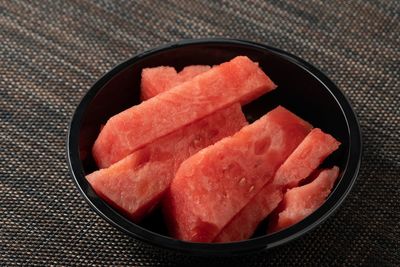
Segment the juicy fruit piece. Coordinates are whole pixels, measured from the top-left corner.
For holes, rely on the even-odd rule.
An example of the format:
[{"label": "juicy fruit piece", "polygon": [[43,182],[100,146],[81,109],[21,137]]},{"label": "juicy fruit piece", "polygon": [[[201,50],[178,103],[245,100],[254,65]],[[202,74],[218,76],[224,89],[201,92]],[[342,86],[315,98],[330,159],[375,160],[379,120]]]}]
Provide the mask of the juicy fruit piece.
[{"label": "juicy fruit piece", "polygon": [[264,219],[276,208],[283,197],[283,189],[290,187],[297,186],[300,181],[308,177],[311,173],[317,169],[324,159],[337,149],[340,143],[331,136],[323,132],[320,129],[316,128],[309,133],[299,145],[279,168],[276,173],[272,182],[264,186],[257,194],[222,230],[214,241],[217,242],[231,242],[246,239],[251,237],[260,222]]},{"label": "juicy fruit piece", "polygon": [[190,80],[152,98],[128,109],[110,118],[100,133],[93,146],[92,153],[97,165],[101,168],[107,167],[147,144],[192,122],[200,119],[218,110],[238,102],[244,104],[277,87],[257,65],[247,57],[239,56],[230,61],[214,67]]},{"label": "juicy fruit piece", "polygon": [[141,89],[141,99],[146,100],[172,88],[182,83],[187,81],[200,74],[210,69],[212,67],[205,65],[191,65],[193,66],[188,66],[178,73],[176,72],[175,68],[166,66],[155,67],[151,68],[146,68],[142,70]]},{"label": "juicy fruit piece", "polygon": [[275,185],[271,182],[264,186],[262,190],[254,196],[246,206],[238,213],[232,219],[217,236],[214,240],[214,242],[233,242],[248,239],[254,232],[261,221],[276,208],[283,198],[283,193],[280,186]]},{"label": "juicy fruit piece", "polygon": [[181,82],[185,82],[202,73],[209,70],[211,67],[207,65],[193,65],[183,68],[179,73],[180,78],[182,79]]},{"label": "juicy fruit piece", "polygon": [[324,133],[321,129],[317,128],[311,131],[311,132],[299,146],[290,156],[288,160],[284,164],[283,168],[279,169],[275,183],[279,185],[283,185],[287,188],[291,188],[298,185],[299,182],[307,177],[322,163],[324,159],[339,147],[340,143],[331,135]]},{"label": "juicy fruit piece", "polygon": [[201,149],[214,143],[222,138],[233,134],[247,124],[247,122],[241,110],[241,105],[237,103],[229,107],[218,111],[200,120],[186,126],[168,135],[156,140],[152,143],[136,151],[122,160],[112,165],[108,168],[99,170],[91,174],[86,177],[89,182],[95,191],[111,205],[117,208],[136,222],[149,212],[158,202],[168,187],[173,177],[181,162]]},{"label": "juicy fruit piece", "polygon": [[273,176],[276,170],[304,138],[311,129],[310,125],[283,107],[278,107],[252,124],[244,127],[234,135],[223,139],[213,145],[203,149],[183,162],[177,172],[172,182],[164,203],[164,208],[169,227],[174,237],[183,240],[202,242],[211,242],[221,230],[248,202]]},{"label": "juicy fruit piece", "polygon": [[288,190],[285,194],[282,204],[280,208],[275,215],[275,219],[272,219],[268,232],[276,232],[288,227],[299,222],[319,208],[325,201],[325,200],[330,193],[337,178],[339,173],[339,168],[335,166],[333,168],[320,171],[315,180],[308,184]]}]

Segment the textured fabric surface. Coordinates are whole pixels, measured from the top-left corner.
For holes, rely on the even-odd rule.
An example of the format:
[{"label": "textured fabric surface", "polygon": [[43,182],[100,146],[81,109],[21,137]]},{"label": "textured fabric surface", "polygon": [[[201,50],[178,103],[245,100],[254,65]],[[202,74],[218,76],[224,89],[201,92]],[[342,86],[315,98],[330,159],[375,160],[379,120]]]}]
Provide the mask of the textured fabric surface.
[{"label": "textured fabric surface", "polygon": [[[400,111],[400,50],[400,2],[395,0],[321,1],[157,1],[138,2],[105,0],[37,1],[22,1],[0,0],[0,240],[0,265],[104,265],[163,266],[190,265],[209,266],[227,264],[231,266],[300,265],[337,265],[400,266]],[[114,65],[139,52],[167,42],[188,38],[211,37],[217,36],[254,40],[283,49],[301,57],[322,69],[350,98],[359,117],[363,132],[365,148],[361,173],[354,188],[339,210],[324,223],[309,234],[288,244],[265,253],[228,259],[200,258],[172,254],[131,239],[104,221],[89,208],[74,185],[67,169],[65,147],[67,125],[76,105],[93,82]]]}]

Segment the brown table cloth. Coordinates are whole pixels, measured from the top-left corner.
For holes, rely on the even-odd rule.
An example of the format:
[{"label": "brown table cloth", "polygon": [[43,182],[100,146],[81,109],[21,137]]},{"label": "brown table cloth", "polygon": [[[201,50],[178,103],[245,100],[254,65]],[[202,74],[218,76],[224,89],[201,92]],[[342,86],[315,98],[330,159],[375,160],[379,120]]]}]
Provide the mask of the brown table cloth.
[{"label": "brown table cloth", "polygon": [[[0,4],[0,233],[0,265],[104,265],[163,266],[190,265],[209,266],[226,264],[231,266],[300,265],[363,265],[367,266],[400,265],[400,111],[400,65],[400,2],[395,0],[335,1],[140,1],[85,0],[58,1],[14,1],[2,0]],[[236,258],[196,258],[168,252],[134,240],[115,229],[94,213],[85,202],[74,185],[67,169],[65,146],[67,127],[74,109],[91,84],[113,66],[139,52],[170,41],[201,37],[226,37],[246,39],[267,44],[295,54],[320,68],[349,96],[360,119],[364,141],[364,154],[361,172],[354,188],[339,210],[324,223],[308,234],[288,244],[269,251]]]}]

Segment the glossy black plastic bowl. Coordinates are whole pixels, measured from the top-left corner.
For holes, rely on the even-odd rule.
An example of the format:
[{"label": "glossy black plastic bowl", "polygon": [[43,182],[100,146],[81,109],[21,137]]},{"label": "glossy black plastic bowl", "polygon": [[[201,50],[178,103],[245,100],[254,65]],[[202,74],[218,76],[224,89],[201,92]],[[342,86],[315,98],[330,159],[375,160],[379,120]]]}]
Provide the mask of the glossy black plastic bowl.
[{"label": "glossy black plastic bowl", "polygon": [[[270,248],[284,243],[304,234],[319,224],[338,208],[353,185],[359,170],[361,158],[361,138],[359,125],[356,116],[344,94],[320,71],[305,61],[286,52],[264,45],[246,41],[226,39],[199,39],[197,40],[186,40],[170,44],[141,53],[115,67],[97,81],[83,98],[75,111],[69,128],[67,144],[69,166],[74,180],[79,190],[92,209],[107,221],[130,236],[157,246],[195,255],[230,255]],[[342,143],[339,149],[324,162],[326,166],[338,165],[341,171],[340,178],[328,199],[316,212],[292,227],[270,235],[265,235],[265,228],[251,239],[239,242],[217,244],[184,242],[168,237],[160,212],[156,212],[138,225],[132,222],[99,198],[85,179],[85,175],[96,169],[90,154],[90,150],[102,124],[111,116],[139,102],[141,69],[163,65],[175,66],[178,70],[185,66],[196,64],[215,65],[229,60],[238,55],[245,55],[257,62],[278,86],[278,88],[244,107],[244,112],[249,120],[253,121],[278,105],[282,105],[324,131],[331,134]]]}]

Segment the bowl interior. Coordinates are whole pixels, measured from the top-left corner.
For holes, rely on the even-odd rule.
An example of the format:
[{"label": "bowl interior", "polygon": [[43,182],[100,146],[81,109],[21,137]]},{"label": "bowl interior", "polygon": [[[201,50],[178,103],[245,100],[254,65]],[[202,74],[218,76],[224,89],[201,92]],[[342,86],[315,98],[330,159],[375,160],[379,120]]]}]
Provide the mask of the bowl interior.
[{"label": "bowl interior", "polygon": [[[229,60],[238,55],[245,55],[259,63],[261,67],[278,86],[276,90],[243,107],[245,114],[249,121],[255,120],[278,105],[282,105],[312,124],[331,134],[342,143],[339,150],[334,153],[323,164],[327,166],[338,165],[342,171],[337,187],[343,179],[347,179],[346,188],[350,185],[350,180],[354,179],[353,175],[343,175],[347,168],[350,155],[350,129],[346,112],[341,101],[348,105],[343,95],[320,73],[299,59],[281,51],[250,43],[238,42],[190,42],[166,46],[160,49],[147,52],[131,59],[115,68],[96,83],[85,97],[77,111],[80,115],[78,138],[77,142],[79,155],[72,155],[70,150],[70,157],[77,157],[82,167],[80,173],[72,167],[81,190],[102,215],[114,212],[112,223],[121,228],[121,221],[127,227],[136,227],[115,210],[99,199],[87,183],[83,174],[88,174],[96,169],[90,151],[102,125],[113,115],[133,105],[139,104],[141,69],[163,65],[172,66],[179,70],[188,65],[215,65]],[[147,235],[149,230],[154,233],[168,236],[162,220],[160,211],[156,211],[140,224],[141,231]],[[333,208],[334,202],[331,207],[317,215],[319,217],[307,222],[309,226]],[[265,230],[257,232],[255,236],[261,236],[265,234]],[[343,187],[342,194],[347,189]],[[331,202],[339,199],[339,196]],[[107,207],[107,211],[101,210]],[[304,225],[302,230],[308,226]],[[291,234],[295,234],[295,229]]]}]

